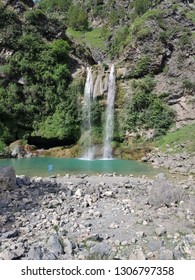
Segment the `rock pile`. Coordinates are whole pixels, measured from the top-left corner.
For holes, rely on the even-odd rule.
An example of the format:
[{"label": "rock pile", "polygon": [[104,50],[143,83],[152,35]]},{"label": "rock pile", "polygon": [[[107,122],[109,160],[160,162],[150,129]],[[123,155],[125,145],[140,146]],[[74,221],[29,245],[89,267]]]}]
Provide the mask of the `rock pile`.
[{"label": "rock pile", "polygon": [[191,174],[195,174],[195,154],[193,153],[189,154],[185,152],[184,153],[176,154],[170,154],[169,152],[165,153],[153,151],[154,152],[149,153],[147,156],[142,158],[142,161],[149,162],[156,168],[162,167],[168,169],[172,173],[179,173],[187,175]]},{"label": "rock pile", "polygon": [[53,178],[29,178],[25,176],[17,176],[16,187],[12,189],[0,189],[0,259],[28,259],[32,260],[75,259],[195,259],[195,234],[194,230],[195,220],[195,184],[192,176],[180,183],[169,182],[164,174],[159,174],[157,178],[153,180],[145,178],[123,177],[114,176],[110,177],[106,176],[99,177],[95,176],[77,176]]}]

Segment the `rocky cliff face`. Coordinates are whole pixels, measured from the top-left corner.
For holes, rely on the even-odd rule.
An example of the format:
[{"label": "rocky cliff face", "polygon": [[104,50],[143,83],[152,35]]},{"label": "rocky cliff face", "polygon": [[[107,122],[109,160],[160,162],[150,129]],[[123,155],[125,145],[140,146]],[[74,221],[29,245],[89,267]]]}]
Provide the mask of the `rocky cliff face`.
[{"label": "rocky cliff face", "polygon": [[[184,124],[195,121],[195,106],[194,93],[195,89],[194,82],[195,63],[194,58],[195,53],[194,48],[195,41],[194,40],[195,28],[191,19],[189,19],[189,15],[194,13],[193,7],[185,6],[182,3],[175,6],[167,1],[162,1],[155,11],[156,15],[148,14],[148,18],[142,18],[144,27],[131,26],[132,29],[135,35],[134,40],[124,48],[116,64],[122,65],[122,79],[127,80],[132,77],[132,72],[141,60],[143,57],[148,58],[148,68],[147,72],[154,75],[156,82],[156,86],[155,91],[157,95],[164,97],[167,102],[176,112],[176,124],[178,127]],[[142,76],[143,72],[138,75]]]},{"label": "rocky cliff face", "polygon": [[[195,121],[195,99],[194,95],[195,89],[194,77],[195,67],[194,57],[195,33],[194,21],[195,15],[195,6],[194,1],[185,1],[153,0],[148,8],[140,12],[136,10],[135,1],[116,1],[98,0],[88,1],[82,0],[74,1],[74,4],[79,4],[87,12],[91,30],[87,30],[80,34],[80,42],[73,32],[70,36],[67,31],[67,21],[62,12],[52,14],[33,7],[34,3],[30,0],[24,1],[2,1],[4,7],[11,6],[11,10],[16,10],[16,15],[7,21],[3,21],[1,28],[0,53],[0,62],[3,67],[12,55],[17,51],[14,44],[18,42],[18,38],[24,34],[30,28],[37,33],[46,44],[54,41],[60,39],[66,40],[71,48],[66,61],[73,78],[77,77],[78,72],[84,78],[86,66],[93,65],[98,78],[99,69],[113,63],[116,65],[118,95],[116,97],[116,110],[118,115],[123,109],[124,97],[132,95],[132,81],[139,81],[148,75],[152,76],[156,84],[153,93],[167,103],[176,113],[176,126],[178,127]],[[103,41],[106,48],[96,48],[94,44],[90,44],[90,41],[98,38]],[[25,86],[25,80],[22,76],[16,80],[13,72],[12,82]],[[8,79],[5,68],[4,71],[0,71],[0,77],[8,84]],[[90,33],[87,41],[83,41],[81,38]],[[101,32],[93,34],[89,32],[97,29]],[[28,11],[33,12],[29,18]]]},{"label": "rocky cliff face", "polygon": [[[195,5],[193,0],[187,1],[153,1],[149,10],[135,18],[135,1],[128,1],[124,0],[118,1],[109,1],[105,0],[99,1],[92,1],[90,6],[86,0],[81,1],[75,1],[83,5],[88,12],[90,21],[93,27],[108,27],[110,34],[107,39],[107,53],[91,50],[95,60],[108,63],[115,61],[120,86],[126,94],[131,94],[130,84],[132,79],[138,79],[147,74],[154,75],[156,83],[155,93],[160,96],[173,108],[176,113],[176,126],[178,127],[195,121],[195,103],[194,96],[195,88],[194,81],[195,63],[194,59],[195,31],[194,23],[195,13]],[[111,49],[118,49],[113,54]]]},{"label": "rocky cliff face", "polygon": [[[57,20],[49,16],[44,15],[44,16],[41,15],[36,18],[34,22],[31,22],[37,29],[40,34],[46,41],[50,42],[56,39],[63,39],[67,41],[71,47],[71,51],[68,60],[69,66],[73,75],[78,69],[80,69],[88,64],[95,64],[91,51],[88,47],[84,46],[73,41],[66,36],[66,31],[67,27],[63,20]],[[15,51],[12,45],[7,41],[13,36],[13,32],[16,40],[20,37],[25,30],[25,28],[29,23],[25,16],[23,16],[23,12],[31,10],[34,6],[34,2],[31,0],[27,0],[19,1],[15,0],[9,1],[2,1],[2,9],[9,8],[13,9],[19,16],[14,19],[6,19],[1,27],[0,33],[2,37],[0,41],[0,64],[4,64],[7,60]],[[9,30],[14,28],[14,31]],[[2,75],[0,72],[0,78]]]}]

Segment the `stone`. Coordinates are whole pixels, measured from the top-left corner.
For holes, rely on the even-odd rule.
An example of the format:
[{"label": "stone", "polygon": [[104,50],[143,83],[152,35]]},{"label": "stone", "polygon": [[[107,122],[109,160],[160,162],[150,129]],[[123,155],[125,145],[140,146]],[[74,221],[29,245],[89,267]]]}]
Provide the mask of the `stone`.
[{"label": "stone", "polygon": [[71,257],[73,250],[73,245],[71,241],[66,237],[61,237],[61,242],[63,246],[64,253],[68,255],[70,257]]},{"label": "stone", "polygon": [[80,199],[82,195],[81,189],[77,189],[77,191],[75,193],[75,197],[78,199]]},{"label": "stone", "polygon": [[166,233],[166,229],[163,227],[161,226],[155,229],[155,233],[159,236],[161,236],[165,234]]},{"label": "stone", "polygon": [[3,190],[11,190],[16,188],[16,176],[15,171],[13,167],[9,166],[10,167],[0,167],[0,191]]},{"label": "stone", "polygon": [[16,183],[18,186],[25,185],[27,186],[31,184],[30,178],[28,176],[22,175],[20,176],[16,176]]},{"label": "stone", "polygon": [[13,260],[17,259],[17,255],[13,252],[11,250],[7,249],[8,250],[4,250],[4,251],[0,253],[0,257],[4,260]]},{"label": "stone", "polygon": [[110,254],[108,253],[111,251],[111,247],[108,243],[102,242],[100,243],[99,243],[94,246],[90,249],[90,253],[93,254],[97,255],[98,256],[102,256],[102,257]]},{"label": "stone", "polygon": [[141,231],[137,231],[136,234],[137,238],[141,239],[142,238],[146,236],[145,232]]},{"label": "stone", "polygon": [[46,244],[47,247],[50,252],[53,253],[56,257],[63,253],[63,249],[58,236],[56,235],[51,235],[48,240]]},{"label": "stone", "polygon": [[23,257],[25,255],[25,251],[24,244],[23,243],[19,243],[19,244],[14,245],[14,249],[11,251],[18,257],[16,258],[20,258]]},{"label": "stone", "polygon": [[119,225],[116,223],[111,223],[109,226],[110,229],[115,229],[119,228]]},{"label": "stone", "polygon": [[146,258],[141,248],[137,249],[136,249],[130,254],[129,259],[130,260],[145,260]]},{"label": "stone", "polygon": [[114,193],[112,192],[114,191],[107,191],[103,193],[104,196],[109,197],[115,197]]},{"label": "stone", "polygon": [[14,229],[14,230],[3,233],[2,238],[13,238],[19,236],[19,231],[16,229]]},{"label": "stone", "polygon": [[191,245],[195,244],[195,234],[187,234],[185,237],[185,238],[190,245]]},{"label": "stone", "polygon": [[171,250],[166,249],[162,248],[160,251],[160,260],[173,260],[174,254],[173,256],[173,251]]},{"label": "stone", "polygon": [[50,252],[46,249],[41,247],[41,246],[37,245],[39,246],[34,245],[36,246],[32,246],[29,251],[27,257],[28,260],[53,260],[57,259],[55,255]]}]

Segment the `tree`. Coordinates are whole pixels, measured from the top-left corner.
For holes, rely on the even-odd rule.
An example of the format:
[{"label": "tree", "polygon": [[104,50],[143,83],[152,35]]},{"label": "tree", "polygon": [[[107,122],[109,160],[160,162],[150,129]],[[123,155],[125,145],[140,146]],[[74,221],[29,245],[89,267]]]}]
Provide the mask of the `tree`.
[{"label": "tree", "polygon": [[134,6],[136,14],[140,16],[141,15],[143,14],[151,7],[152,1],[148,0],[135,0],[134,2]]},{"label": "tree", "polygon": [[41,1],[37,1],[39,5],[40,8],[49,12],[53,12],[57,11],[62,12],[67,12],[70,5],[71,5],[72,1],[70,0],[39,0]]},{"label": "tree", "polygon": [[163,134],[170,126],[174,120],[174,113],[167,104],[152,92],[155,86],[155,83],[152,77],[148,76],[143,77],[145,78],[133,82],[132,88],[133,92],[132,98],[126,105],[126,109],[125,129],[133,130],[137,128],[141,128],[146,129],[151,128],[155,129],[156,135]]},{"label": "tree", "polygon": [[86,13],[83,9],[83,8],[77,5],[71,5],[68,11],[67,17],[67,21],[68,25],[74,29],[79,31],[83,31],[88,29],[88,18]]}]

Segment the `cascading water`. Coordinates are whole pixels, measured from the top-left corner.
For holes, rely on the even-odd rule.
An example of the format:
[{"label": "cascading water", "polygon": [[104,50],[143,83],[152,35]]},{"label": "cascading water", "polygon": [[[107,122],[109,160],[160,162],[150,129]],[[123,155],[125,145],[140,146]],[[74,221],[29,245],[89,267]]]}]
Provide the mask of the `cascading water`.
[{"label": "cascading water", "polygon": [[113,138],[114,124],[114,111],[115,91],[115,70],[114,63],[111,67],[110,76],[109,74],[108,89],[107,101],[106,116],[106,120],[105,135],[103,151],[103,158],[107,159],[112,158],[112,149],[111,142]]},{"label": "cascading water", "polygon": [[91,115],[91,104],[93,97],[93,80],[92,71],[91,67],[88,67],[87,70],[87,77],[85,85],[84,94],[83,113],[83,122],[82,126],[83,130],[82,135],[84,135],[85,149],[84,155],[81,157],[84,159],[88,159],[90,160],[94,158],[94,148],[92,145],[92,134]]}]

